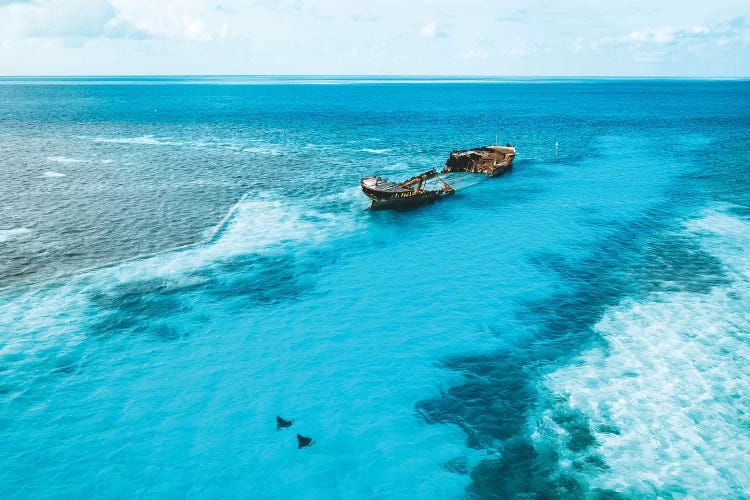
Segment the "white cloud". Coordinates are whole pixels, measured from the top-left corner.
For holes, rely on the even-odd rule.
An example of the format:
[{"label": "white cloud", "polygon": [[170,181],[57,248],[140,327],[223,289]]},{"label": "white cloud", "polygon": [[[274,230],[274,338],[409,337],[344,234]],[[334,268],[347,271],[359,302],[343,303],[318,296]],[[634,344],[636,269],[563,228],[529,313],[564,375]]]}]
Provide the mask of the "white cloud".
[{"label": "white cloud", "polygon": [[637,45],[667,45],[671,44],[685,46],[716,45],[720,40],[722,45],[729,43],[735,43],[739,45],[750,45],[750,24],[745,17],[736,17],[729,21],[716,24],[710,27],[695,25],[688,28],[676,29],[665,27],[656,29],[652,28],[632,32],[621,41]]},{"label": "white cloud", "polygon": [[442,25],[438,24],[435,20],[431,20],[419,28],[419,33],[422,37],[429,38],[449,38],[448,30],[452,27],[449,25]]},{"label": "white cloud", "polygon": [[461,54],[460,57],[463,59],[473,61],[482,61],[487,60],[489,55],[486,50],[476,49],[469,49]]},{"label": "white cloud", "polygon": [[711,31],[708,28],[700,26],[693,26],[687,31],[691,34],[707,34]]},{"label": "white cloud", "polygon": [[530,42],[524,39],[515,36],[505,48],[504,52],[509,55],[516,57],[525,57],[534,55],[547,48],[542,42]]},{"label": "white cloud", "polygon": [[223,39],[227,37],[227,28],[226,24],[222,24],[219,28],[213,29],[201,20],[186,15],[182,17],[183,37],[189,40],[198,41],[210,41]]},{"label": "white cloud", "polygon": [[420,34],[421,36],[430,38],[435,36],[437,31],[437,24],[433,19],[420,28]]},{"label": "white cloud", "polygon": [[707,58],[716,62],[716,50],[734,50],[738,53],[747,52],[750,47],[750,24],[745,17],[736,17],[731,20],[709,26],[703,25],[694,25],[679,29],[668,26],[642,28],[621,36],[609,36],[602,38],[592,46],[595,51],[608,51],[624,49],[630,53],[634,61],[654,63],[673,60],[678,57],[684,60]]},{"label": "white cloud", "polygon": [[353,17],[353,21],[358,22],[374,22],[380,20],[380,17],[376,15],[369,11],[363,11]]},{"label": "white cloud", "polygon": [[50,0],[42,2],[13,2],[5,8],[0,23],[0,32],[8,38],[67,38],[72,39],[103,38],[123,38],[140,39],[149,38],[150,34],[136,26],[128,19],[114,8],[108,0]]},{"label": "white cloud", "polygon": [[662,28],[658,29],[649,29],[641,31],[633,31],[627,36],[627,40],[630,42],[645,44],[643,43],[664,44],[673,42],[675,38],[675,31],[671,28]]}]

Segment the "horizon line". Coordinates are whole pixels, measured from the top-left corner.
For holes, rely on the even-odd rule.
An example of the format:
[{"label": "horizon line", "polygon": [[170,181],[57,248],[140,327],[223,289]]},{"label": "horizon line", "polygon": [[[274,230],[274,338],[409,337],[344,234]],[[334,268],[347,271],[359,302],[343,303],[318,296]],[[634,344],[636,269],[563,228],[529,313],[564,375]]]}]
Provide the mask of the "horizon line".
[{"label": "horizon line", "polygon": [[697,79],[705,80],[716,79],[750,79],[750,75],[743,76],[717,75],[572,75],[497,75],[475,74],[377,74],[355,73],[351,74],[341,73],[322,74],[313,73],[309,74],[303,73],[247,73],[230,73],[226,74],[218,73],[198,73],[194,74],[186,73],[145,74],[129,73],[119,74],[13,74],[0,75],[0,79],[27,78],[343,78],[357,78],[390,79],[400,78],[409,79],[540,79],[544,78],[567,79]]}]

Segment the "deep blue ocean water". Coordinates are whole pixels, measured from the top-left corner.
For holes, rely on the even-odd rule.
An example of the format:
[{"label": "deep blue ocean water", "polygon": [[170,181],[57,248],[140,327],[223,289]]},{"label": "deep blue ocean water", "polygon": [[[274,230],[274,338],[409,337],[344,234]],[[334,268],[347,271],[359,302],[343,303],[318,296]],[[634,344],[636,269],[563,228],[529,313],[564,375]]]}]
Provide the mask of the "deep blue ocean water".
[{"label": "deep blue ocean water", "polygon": [[[648,80],[386,80],[278,78],[0,80],[0,495],[4,498],[165,497],[228,498],[750,498],[750,81]],[[369,211],[358,178],[373,174],[399,179],[443,164],[451,150],[494,143],[495,135],[519,148],[512,173],[493,179],[451,174],[456,196],[409,211]],[[297,450],[296,432],[315,438],[313,446]],[[295,420],[290,429],[276,431],[275,415]]]}]

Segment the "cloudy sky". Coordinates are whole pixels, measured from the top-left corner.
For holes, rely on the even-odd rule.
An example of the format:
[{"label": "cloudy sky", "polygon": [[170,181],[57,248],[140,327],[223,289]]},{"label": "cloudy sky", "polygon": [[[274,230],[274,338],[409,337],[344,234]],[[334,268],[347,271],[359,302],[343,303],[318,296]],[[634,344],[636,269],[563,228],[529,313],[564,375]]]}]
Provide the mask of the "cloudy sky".
[{"label": "cloudy sky", "polygon": [[741,76],[750,76],[750,0],[577,0],[453,0],[245,0],[0,0],[0,75],[293,74],[484,75]]}]

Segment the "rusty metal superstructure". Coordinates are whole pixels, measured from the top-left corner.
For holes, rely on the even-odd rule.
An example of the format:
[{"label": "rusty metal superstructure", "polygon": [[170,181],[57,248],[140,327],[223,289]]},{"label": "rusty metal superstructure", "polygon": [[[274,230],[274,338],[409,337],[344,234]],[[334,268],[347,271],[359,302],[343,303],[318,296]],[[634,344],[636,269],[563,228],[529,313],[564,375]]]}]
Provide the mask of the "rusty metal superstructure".
[{"label": "rusty metal superstructure", "polygon": [[501,175],[512,168],[512,162],[516,154],[516,150],[515,146],[508,145],[506,146],[487,146],[473,149],[453,151],[447,161],[442,171],[443,173],[456,172],[483,173],[490,176],[497,176]]}]

